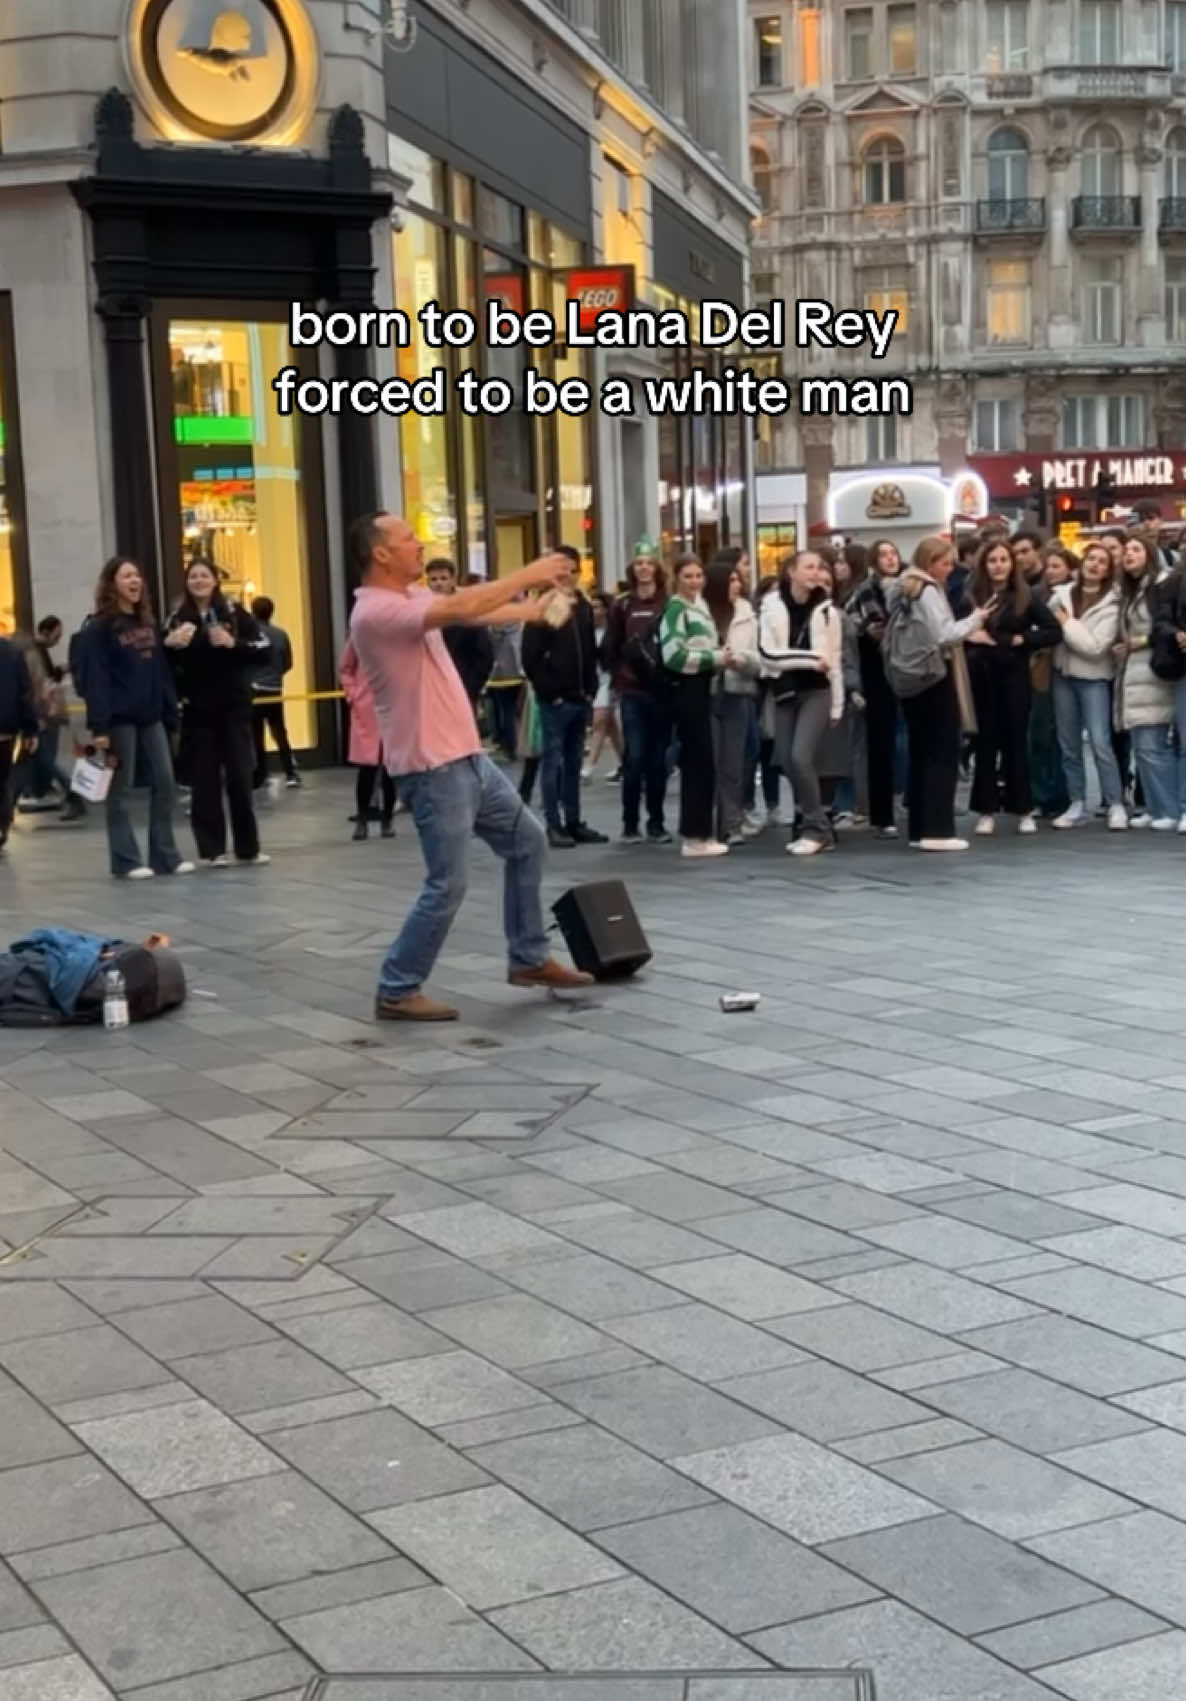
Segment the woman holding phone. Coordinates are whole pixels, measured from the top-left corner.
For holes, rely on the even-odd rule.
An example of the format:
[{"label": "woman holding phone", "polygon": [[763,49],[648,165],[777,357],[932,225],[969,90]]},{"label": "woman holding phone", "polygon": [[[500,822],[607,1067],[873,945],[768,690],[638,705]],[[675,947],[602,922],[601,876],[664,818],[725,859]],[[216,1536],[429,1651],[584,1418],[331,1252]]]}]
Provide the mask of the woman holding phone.
[{"label": "woman holding phone", "polygon": [[191,824],[202,864],[214,868],[227,866],[227,829],[223,794],[229,807],[232,844],[238,862],[262,866],[271,860],[261,852],[252,794],[254,759],[251,674],[267,651],[269,642],[252,616],[223,596],[216,571],[209,562],[197,558],[186,569],[184,597],[168,623],[164,643],[171,659],[183,705],[183,736],[192,752]]}]

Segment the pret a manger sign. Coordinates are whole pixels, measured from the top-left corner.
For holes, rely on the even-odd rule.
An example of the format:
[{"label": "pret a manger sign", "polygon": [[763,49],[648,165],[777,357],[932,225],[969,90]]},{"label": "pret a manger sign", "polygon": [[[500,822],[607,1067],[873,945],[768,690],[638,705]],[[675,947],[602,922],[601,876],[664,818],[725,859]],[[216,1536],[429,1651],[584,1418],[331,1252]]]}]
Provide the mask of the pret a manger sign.
[{"label": "pret a manger sign", "polygon": [[1109,457],[1085,456],[1045,460],[1041,464],[1041,480],[1043,489],[1075,491],[1094,488],[1101,474],[1109,474],[1117,489],[1154,486],[1172,486],[1176,483],[1177,463],[1171,456],[1149,456]]}]

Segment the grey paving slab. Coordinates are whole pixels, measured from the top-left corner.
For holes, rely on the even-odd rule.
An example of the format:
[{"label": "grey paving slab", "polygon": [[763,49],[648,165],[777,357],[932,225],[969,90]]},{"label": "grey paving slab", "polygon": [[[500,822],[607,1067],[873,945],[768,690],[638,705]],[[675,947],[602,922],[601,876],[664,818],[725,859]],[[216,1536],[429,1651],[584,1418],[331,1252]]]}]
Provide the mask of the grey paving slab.
[{"label": "grey paving slab", "polygon": [[0,1671],[49,1659],[54,1656],[68,1655],[71,1651],[68,1643],[51,1624],[44,1622],[21,1629],[0,1631]]},{"label": "grey paving slab", "polygon": [[1041,1244],[1071,1259],[1083,1261],[1141,1281],[1155,1281],[1186,1274],[1186,1245],[1136,1228],[1117,1225],[1045,1239]]},{"label": "grey paving slab", "polygon": [[353,1384],[292,1341],[277,1340],[174,1360],[173,1369],[215,1404],[232,1415],[330,1394],[353,1392]]},{"label": "grey paving slab", "polygon": [[839,1278],[833,1285],[838,1293],[889,1312],[936,1332],[956,1333],[1033,1314],[1033,1306],[957,1274],[918,1263],[908,1263],[865,1274]]},{"label": "grey paving slab", "polygon": [[811,1362],[732,1379],[719,1384],[721,1391],[775,1419],[796,1432],[823,1442],[927,1420],[927,1408],[842,1368],[824,1363]]},{"label": "grey paving slab", "polygon": [[114,1701],[113,1693],[78,1655],[70,1654],[9,1669],[4,1673],[5,1701]]},{"label": "grey paving slab", "polygon": [[[374,1302],[354,1305],[320,1314],[285,1318],[278,1323],[281,1329],[317,1356],[342,1371],[452,1350],[455,1342],[389,1304]],[[365,1293],[357,1295],[361,1299],[370,1299]]]},{"label": "grey paving slab", "polygon": [[774,1207],[759,1207],[697,1221],[698,1232],[735,1249],[783,1267],[868,1250],[864,1241]]},{"label": "grey paving slab", "polygon": [[705,1503],[710,1497],[706,1491],[621,1439],[591,1424],[477,1445],[469,1455],[476,1465],[503,1481],[577,1530],[586,1531],[636,1518],[643,1519]]},{"label": "grey paving slab", "polygon": [[204,1297],[120,1312],[119,1328],[152,1355],[166,1361],[207,1351],[214,1351],[275,1338],[275,1332],[257,1318],[217,1294],[208,1294]]},{"label": "grey paving slab", "polygon": [[728,1190],[690,1176],[662,1173],[606,1180],[598,1184],[598,1191],[608,1197],[618,1199],[635,1209],[669,1222],[691,1222],[749,1209],[749,1201]]},{"label": "grey paving slab", "polygon": [[965,1331],[961,1338],[969,1345],[1092,1394],[1110,1395],[1176,1380],[1181,1376],[1181,1359],[1072,1318],[1042,1313],[1016,1322]]},{"label": "grey paving slab", "polygon": [[139,1692],[144,1701],[307,1701],[315,1669],[303,1656],[293,1652],[261,1656],[221,1668],[146,1686]]},{"label": "grey paving slab", "polygon": [[602,1320],[602,1329],[686,1375],[704,1381],[714,1382],[802,1361],[806,1355],[770,1333],[722,1313],[709,1306],[697,1303],[666,1307],[660,1311]]},{"label": "grey paving slab", "polygon": [[1159,1512],[1144,1511],[1085,1527],[1033,1538],[1026,1544],[1034,1551],[1179,1626],[1186,1626],[1186,1524]]},{"label": "grey paving slab", "polygon": [[507,1259],[496,1265],[496,1273],[503,1282],[531,1293],[584,1320],[594,1323],[605,1317],[655,1310],[664,1306],[683,1303],[686,1295],[669,1285],[589,1252],[572,1256],[538,1259]]},{"label": "grey paving slab", "polygon": [[359,1520],[340,1508],[330,1497],[290,1470],[171,1496],[158,1501],[154,1509],[239,1590],[250,1591],[392,1557],[386,1543]]},{"label": "grey paving slab", "polygon": [[[613,1213],[554,1222],[554,1228],[567,1239],[616,1261],[643,1271],[659,1265],[713,1256],[719,1251],[718,1241],[705,1236],[703,1223],[694,1230],[623,1207],[615,1206]],[[742,1212],[730,1219],[708,1219],[709,1223],[740,1219],[749,1213]]]},{"label": "grey paving slab", "polygon": [[763,1665],[762,1657],[641,1579],[629,1578],[518,1604],[489,1614],[493,1622],[542,1663],[553,1669],[576,1671],[593,1669],[652,1670],[704,1667],[722,1669]]},{"label": "grey paving slab", "polygon": [[565,1385],[562,1391],[564,1403],[626,1440],[659,1457],[670,1460],[677,1455],[723,1447],[773,1433],[779,1426],[752,1410],[668,1368],[651,1366]]},{"label": "grey paving slab", "polygon": [[950,1338],[867,1305],[847,1302],[828,1309],[764,1320],[763,1328],[812,1353],[858,1371],[877,1370],[899,1364],[912,1364],[921,1360],[949,1356],[956,1347]]},{"label": "grey paving slab", "polygon": [[540,1434],[556,1429],[581,1426],[584,1421],[578,1414],[553,1402],[500,1414],[438,1426],[436,1432],[443,1442],[460,1449],[475,1448],[500,1441]]},{"label": "grey paving slab", "polygon": [[532,1387],[468,1351],[453,1351],[418,1359],[360,1368],[355,1372],[356,1380],[419,1423],[430,1427],[538,1404],[542,1396]]},{"label": "grey paving slab", "polygon": [[93,1534],[100,1534],[150,1522],[152,1512],[106,1469],[84,1454],[67,1458],[16,1468],[0,1473],[0,1551],[8,1554]]},{"label": "grey paving slab", "polygon": [[98,1324],[89,1328],[61,1332],[34,1339],[7,1343],[0,1347],[0,1363],[32,1393],[52,1406],[98,1395],[148,1386],[167,1380],[168,1374],[160,1365],[108,1325]]},{"label": "grey paving slab", "polygon": [[863,1231],[864,1238],[906,1257],[953,1271],[1025,1254],[1025,1243],[933,1211],[929,1216],[892,1224],[871,1226]]},{"label": "grey paving slab", "polygon": [[854,1607],[761,1633],[753,1638],[754,1645],[779,1664],[799,1666],[828,1665],[842,1660],[857,1661],[873,1670],[878,1701],[1049,1701],[1048,1689],[900,1602],[887,1600]]},{"label": "grey paving slab", "polygon": [[364,1512],[400,1504],[411,1499],[441,1495],[481,1485],[489,1480],[484,1471],[395,1411],[382,1409],[268,1434],[268,1447],[352,1510]]},{"label": "grey paving slab", "polygon": [[1084,1603],[1096,1597],[1096,1588],[1061,1568],[1020,1552],[1016,1546],[955,1516],[893,1526],[828,1544],[823,1552],[875,1585],[914,1606],[931,1618],[963,1634],[974,1634]]},{"label": "grey paving slab", "polygon": [[46,1580],[38,1584],[40,1598],[101,1675],[124,1690],[210,1669],[285,1648],[284,1640],[233,1589],[195,1555],[181,1550],[104,1566],[96,1570]]},{"label": "grey paving slab", "polygon": [[831,1444],[836,1451],[861,1464],[876,1465],[883,1461],[953,1446],[960,1442],[980,1439],[978,1430],[952,1420],[936,1418],[929,1421],[901,1426],[893,1429],[857,1436]]},{"label": "grey paving slab", "polygon": [[147,1500],[281,1471],[283,1461],[206,1400],[194,1399],[77,1424],[78,1437]]},{"label": "grey paving slab", "polygon": [[95,1325],[98,1320],[93,1313],[55,1283],[39,1283],[23,1285],[19,1288],[0,1286],[0,1344],[65,1331],[75,1331]]},{"label": "grey paving slab", "polygon": [[1186,1328],[1186,1297],[1108,1271],[1081,1266],[1009,1282],[1009,1291],[1043,1306],[1126,1336],[1138,1338]]},{"label": "grey paving slab", "polygon": [[42,1610],[32,1595],[22,1585],[7,1566],[0,1562],[0,1630],[8,1632],[34,1625],[44,1617]]},{"label": "grey paving slab", "polygon": [[774,1203],[801,1217],[841,1230],[858,1230],[864,1226],[901,1220],[918,1215],[920,1208],[917,1204],[841,1181],[831,1181],[808,1187],[799,1187],[791,1192],[770,1194],[768,1198]]},{"label": "grey paving slab", "polygon": [[14,1388],[7,1391],[0,1389],[0,1471],[13,1466],[32,1464],[61,1457],[80,1450],[80,1445],[70,1432],[48,1415],[44,1407],[23,1392]]},{"label": "grey paving slab", "polygon": [[1117,1396],[1113,1403],[1138,1416],[1169,1428],[1186,1430],[1186,1380]]},{"label": "grey paving slab", "polygon": [[714,1505],[599,1530],[598,1542],[630,1567],[731,1633],[740,1634],[870,1599],[875,1591],[806,1548],[732,1506]]},{"label": "grey paving slab", "polygon": [[1055,1465],[998,1440],[972,1441],[879,1465],[880,1471],[894,1480],[975,1523],[1015,1542],[1040,1533],[1118,1516],[1137,1509],[1131,1502]]},{"label": "grey paving slab", "polygon": [[1163,1429],[1121,1437],[1087,1446],[1073,1448],[1053,1456],[1055,1460],[1091,1479],[1129,1495],[1147,1505],[1180,1517],[1186,1515],[1186,1434]]},{"label": "grey paving slab", "polygon": [[1117,1696],[1140,1696],[1151,1701],[1169,1701],[1181,1694],[1186,1683],[1186,1632],[1168,1631],[1163,1634],[1086,1655],[1043,1668],[1040,1674],[1044,1682],[1073,1701],[1114,1701]]},{"label": "grey paving slab", "polygon": [[739,1253],[661,1267],[652,1274],[685,1294],[705,1301],[742,1320],[755,1321],[799,1311],[818,1310],[841,1302],[829,1290],[755,1258]]},{"label": "grey paving slab", "polygon": [[807,1544],[815,1544],[905,1521],[934,1517],[934,1505],[804,1437],[782,1434],[673,1459],[673,1466],[716,1494]]},{"label": "grey paving slab", "polygon": [[1169,1627],[1163,1621],[1119,1599],[1106,1599],[978,1637],[979,1645],[1001,1658],[1024,1669],[1047,1666],[1149,1636],[1155,1636]]},{"label": "grey paving slab", "polygon": [[280,1628],[324,1670],[339,1672],[393,1672],[500,1671],[532,1669],[537,1663],[516,1640],[508,1640],[482,1618],[468,1612],[447,1589],[424,1588],[381,1598],[339,1605],[284,1620]]},{"label": "grey paving slab", "polygon": [[496,1484],[435,1499],[425,1499],[371,1514],[370,1520],[396,1547],[427,1570],[467,1604],[481,1610],[577,1588],[622,1576],[621,1566],[503,1484]]},{"label": "grey paving slab", "polygon": [[1052,1380],[1020,1369],[1002,1369],[985,1375],[918,1387],[918,1398],[946,1413],[1033,1452],[1048,1454],[1134,1432],[1142,1417],[1119,1410],[1114,1403],[1093,1399]]},{"label": "grey paving slab", "polygon": [[164,1552],[182,1545],[179,1537],[165,1524],[155,1521],[108,1534],[64,1541],[13,1556],[12,1566],[24,1580],[34,1583],[43,1578],[67,1574],[147,1554]]},{"label": "grey paving slab", "polygon": [[438,1332],[445,1348],[461,1343],[508,1370],[596,1353],[611,1343],[595,1329],[528,1295],[515,1295],[471,1302],[422,1314],[424,1322]]}]

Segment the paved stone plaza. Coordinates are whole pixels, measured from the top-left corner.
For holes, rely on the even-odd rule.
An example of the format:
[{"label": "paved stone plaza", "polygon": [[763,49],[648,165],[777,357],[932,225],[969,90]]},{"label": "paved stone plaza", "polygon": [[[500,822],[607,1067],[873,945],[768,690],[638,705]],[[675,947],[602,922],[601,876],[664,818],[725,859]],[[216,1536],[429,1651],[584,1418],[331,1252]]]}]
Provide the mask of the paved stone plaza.
[{"label": "paved stone plaza", "polygon": [[[376,1028],[369,1019],[378,958],[419,879],[414,838],[348,845],[346,781],[317,778],[265,818],[273,866],[132,887],[107,880],[101,831],[22,826],[0,871],[0,934],[51,922],[136,937],[163,928],[184,952],[193,996],[182,1014],[113,1037],[97,1031],[0,1032],[0,1698],[11,1701],[300,1701],[526,1701],[865,1701],[870,1669],[879,1701],[1181,1701],[1186,1686],[1186,842],[1091,832],[979,843],[965,859],[934,859],[854,839],[836,856],[792,866],[775,835],[717,865],[682,865],[671,851],[608,849],[553,858],[549,896],[577,877],[626,873],[657,958],[638,982],[559,1003],[506,987],[493,862],[476,849],[474,887],[432,989],[462,1003],[463,1022],[431,1032]],[[488,1683],[377,1682],[384,1674],[501,1673]],[[720,992],[761,992],[756,1014],[722,1015]],[[579,1684],[544,1683],[546,1672],[618,1674]],[[795,1686],[773,1667],[821,1674]]]}]

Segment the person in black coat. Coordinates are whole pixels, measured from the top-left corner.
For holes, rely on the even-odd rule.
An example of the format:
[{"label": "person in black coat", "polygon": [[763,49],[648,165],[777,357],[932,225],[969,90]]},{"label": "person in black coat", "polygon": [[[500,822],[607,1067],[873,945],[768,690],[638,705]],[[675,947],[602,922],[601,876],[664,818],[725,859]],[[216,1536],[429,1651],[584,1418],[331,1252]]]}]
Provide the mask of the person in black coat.
[{"label": "person in black coat", "polygon": [[971,805],[978,816],[977,834],[993,834],[999,810],[1017,815],[1019,832],[1029,835],[1037,831],[1029,767],[1028,746],[1031,703],[1030,658],[1037,652],[1060,643],[1060,628],[1044,602],[1027,582],[1023,565],[1005,540],[986,543],[979,556],[968,587],[973,607],[990,611],[984,627],[966,640],[966,654],[977,723]]},{"label": "person in black coat", "polygon": [[253,617],[223,596],[214,566],[201,559],[191,562],[186,571],[185,596],[168,623],[164,642],[173,666],[183,704],[183,738],[191,751],[192,771],[191,823],[200,859],[209,866],[226,866],[227,833],[223,802],[224,787],[229,810],[234,853],[239,862],[262,865],[271,860],[261,853],[252,796],[255,758],[252,724],[252,677],[268,654],[268,640]]},{"label": "person in black coat", "polygon": [[37,749],[39,725],[29,668],[20,646],[10,639],[0,638],[0,851],[4,848],[12,822],[13,793],[9,782],[20,742],[26,755],[32,755]]},{"label": "person in black coat", "polygon": [[580,789],[586,729],[598,685],[598,640],[591,606],[579,587],[580,557],[574,549],[563,545],[556,551],[570,561],[568,593],[571,617],[560,627],[545,621],[524,627],[522,654],[523,669],[537,696],[542,743],[540,776],[549,842],[553,849],[571,848],[575,845],[608,843],[606,836],[588,827],[581,819]]},{"label": "person in black coat", "polygon": [[[484,627],[458,625],[445,627],[443,631],[444,641],[475,711],[492,673],[494,660],[494,645],[491,631]],[[451,560],[439,558],[429,562],[425,570],[426,587],[435,595],[452,596],[458,589],[457,567]]]}]

